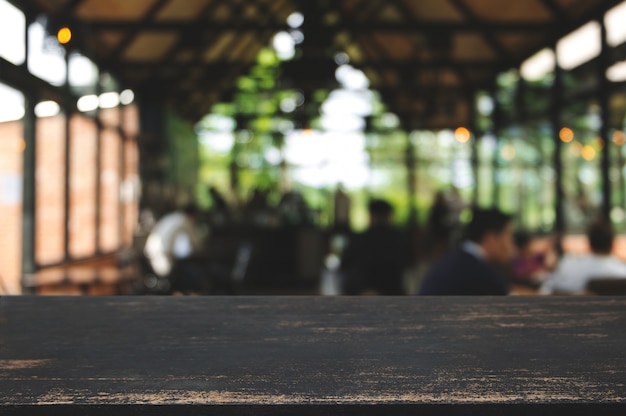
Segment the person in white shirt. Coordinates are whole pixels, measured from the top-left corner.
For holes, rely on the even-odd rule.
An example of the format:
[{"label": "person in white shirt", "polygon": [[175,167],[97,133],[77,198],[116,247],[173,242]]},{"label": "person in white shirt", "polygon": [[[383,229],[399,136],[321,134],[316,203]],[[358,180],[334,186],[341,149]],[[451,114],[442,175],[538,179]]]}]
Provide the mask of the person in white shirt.
[{"label": "person in white shirt", "polygon": [[185,259],[189,258],[200,250],[201,246],[201,242],[197,232],[197,220],[199,213],[198,208],[193,204],[189,204],[184,207],[182,211],[176,211],[166,215],[157,222],[152,229],[148,237],[145,245],[144,252],[149,261],[154,272],[161,277],[165,277],[169,276],[176,260]]},{"label": "person in white shirt", "polygon": [[587,236],[591,253],[586,255],[565,255],[559,263],[556,270],[550,274],[539,290],[541,294],[584,294],[589,281],[594,278],[626,278],[626,263],[611,254],[613,246],[614,233],[610,225],[603,221],[597,221],[590,225],[587,232]]}]

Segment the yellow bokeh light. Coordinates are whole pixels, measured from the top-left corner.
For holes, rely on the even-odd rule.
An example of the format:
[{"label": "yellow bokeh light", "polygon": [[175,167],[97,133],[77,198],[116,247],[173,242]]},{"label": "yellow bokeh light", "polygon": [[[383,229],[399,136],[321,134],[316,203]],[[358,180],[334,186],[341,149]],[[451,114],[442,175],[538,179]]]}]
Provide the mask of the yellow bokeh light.
[{"label": "yellow bokeh light", "polygon": [[618,130],[613,133],[612,139],[615,145],[619,146],[623,146],[626,142],[626,135],[623,131],[619,130]]},{"label": "yellow bokeh light", "polygon": [[63,27],[58,30],[57,35],[57,39],[60,44],[65,44],[69,43],[72,37],[72,33],[70,28],[66,27]]},{"label": "yellow bokeh light", "polygon": [[567,143],[571,142],[574,138],[574,134],[573,130],[567,127],[564,127],[560,130],[559,135],[560,139],[564,142]]},{"label": "yellow bokeh light", "polygon": [[594,159],[596,155],[596,152],[594,148],[590,145],[585,145],[582,149],[581,154],[584,159],[588,161],[590,161]]},{"label": "yellow bokeh light", "polygon": [[467,128],[463,127],[460,127],[455,130],[454,134],[457,141],[461,143],[465,143],[469,141],[471,137],[471,133],[470,132]]},{"label": "yellow bokeh light", "polygon": [[516,155],[516,151],[514,147],[512,145],[508,144],[504,146],[503,146],[501,150],[501,155],[504,160],[509,161],[513,160],[514,159]]}]

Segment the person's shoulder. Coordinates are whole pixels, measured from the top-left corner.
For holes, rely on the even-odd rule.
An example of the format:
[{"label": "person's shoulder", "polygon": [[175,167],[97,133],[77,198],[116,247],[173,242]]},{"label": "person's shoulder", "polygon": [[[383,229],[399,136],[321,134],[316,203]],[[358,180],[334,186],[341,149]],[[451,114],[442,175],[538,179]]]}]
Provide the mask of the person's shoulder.
[{"label": "person's shoulder", "polygon": [[558,268],[572,268],[570,267],[576,268],[581,267],[587,264],[592,263],[596,260],[590,254],[568,253],[561,258],[558,263]]},{"label": "person's shoulder", "polygon": [[616,274],[620,274],[626,277],[626,262],[619,258],[614,256],[608,256],[603,259],[603,264],[606,268],[611,270],[615,272]]},{"label": "person's shoulder", "polygon": [[453,248],[446,253],[433,263],[429,271],[435,274],[442,272],[448,273],[452,270],[465,270],[470,264],[470,268],[473,263],[481,263],[475,257],[460,248]]}]

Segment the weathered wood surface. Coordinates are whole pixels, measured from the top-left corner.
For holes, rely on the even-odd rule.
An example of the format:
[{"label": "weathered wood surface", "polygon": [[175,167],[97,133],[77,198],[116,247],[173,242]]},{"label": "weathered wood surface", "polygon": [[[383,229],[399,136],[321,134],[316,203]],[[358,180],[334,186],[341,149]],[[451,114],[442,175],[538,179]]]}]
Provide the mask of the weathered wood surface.
[{"label": "weathered wood surface", "polygon": [[4,297],[0,299],[0,415],[141,414],[149,415],[300,414],[312,415],[343,414],[555,414],[582,415],[597,410],[607,414],[626,415],[626,298],[572,298],[282,297]]}]

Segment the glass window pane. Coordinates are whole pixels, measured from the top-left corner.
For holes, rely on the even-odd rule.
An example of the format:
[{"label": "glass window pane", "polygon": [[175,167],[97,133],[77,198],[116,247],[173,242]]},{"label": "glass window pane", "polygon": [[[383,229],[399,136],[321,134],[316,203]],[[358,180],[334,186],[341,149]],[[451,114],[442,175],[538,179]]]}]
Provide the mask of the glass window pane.
[{"label": "glass window pane", "polygon": [[23,118],[24,114],[24,97],[20,92],[6,85],[0,83],[0,101],[0,123],[3,122],[19,120]]},{"label": "glass window pane", "polygon": [[15,65],[19,65],[23,63],[25,59],[25,41],[24,37],[25,31],[25,18],[23,13],[5,0],[0,0],[0,37],[3,41],[0,44],[0,55],[7,60]]},{"label": "glass window pane", "polygon": [[81,96],[95,93],[98,76],[98,70],[96,65],[86,57],[77,53],[72,53],[69,57],[68,67],[69,71],[69,81],[72,91],[77,95]]},{"label": "glass window pane", "polygon": [[49,36],[45,31],[44,25],[39,21],[30,25],[29,29],[28,69],[32,74],[57,86],[64,85],[66,76],[65,51],[58,43],[55,37]]}]

